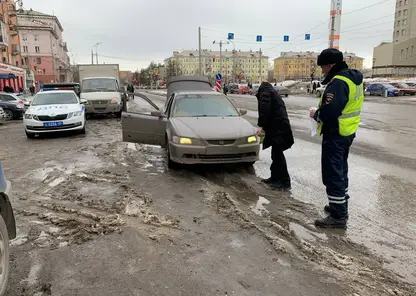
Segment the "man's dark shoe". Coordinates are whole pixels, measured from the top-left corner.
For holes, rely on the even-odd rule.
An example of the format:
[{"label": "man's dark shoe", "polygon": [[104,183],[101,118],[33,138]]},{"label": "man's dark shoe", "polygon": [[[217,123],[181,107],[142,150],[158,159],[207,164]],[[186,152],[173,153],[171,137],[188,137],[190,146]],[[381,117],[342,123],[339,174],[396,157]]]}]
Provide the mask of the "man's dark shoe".
[{"label": "man's dark shoe", "polygon": [[315,226],[323,228],[340,228],[344,229],[347,228],[347,220],[346,218],[342,218],[338,219],[330,216],[327,216],[327,217],[320,219],[315,220]]},{"label": "man's dark shoe", "polygon": [[277,181],[273,180],[271,177],[266,179],[261,179],[261,182],[267,184],[275,183]]},{"label": "man's dark shoe", "polygon": [[268,183],[269,185],[272,189],[281,190],[289,190],[291,189],[291,185],[286,183],[276,182],[271,182],[273,183]]}]

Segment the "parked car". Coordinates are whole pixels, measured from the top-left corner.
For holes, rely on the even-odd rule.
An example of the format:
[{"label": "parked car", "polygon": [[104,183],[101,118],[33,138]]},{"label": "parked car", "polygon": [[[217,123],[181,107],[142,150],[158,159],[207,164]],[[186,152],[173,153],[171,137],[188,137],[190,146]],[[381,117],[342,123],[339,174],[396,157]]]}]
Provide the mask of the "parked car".
[{"label": "parked car", "polygon": [[406,82],[407,85],[411,87],[416,87],[416,82],[412,82],[414,81],[410,82]]},{"label": "parked car", "polygon": [[237,93],[240,94],[249,94],[250,88],[249,89],[248,85],[239,85],[239,88]]},{"label": "parked car", "polygon": [[255,96],[257,93],[259,89],[260,85],[261,84],[253,84],[251,89],[249,90],[249,94],[253,96]]},{"label": "parked car", "polygon": [[3,124],[5,121],[5,114],[4,110],[0,107],[0,124]]},{"label": "parked car", "polygon": [[143,94],[138,95],[149,103],[155,110],[149,113],[136,113],[122,112],[122,127],[123,141],[154,145],[159,145],[166,148],[168,167],[173,167],[178,164],[196,164],[245,163],[250,165],[259,159],[260,143],[259,138],[256,134],[256,130],[242,115],[246,114],[247,110],[238,110],[226,96],[220,93],[205,90],[211,86],[207,80],[205,88],[202,79],[194,83],[200,85],[190,90],[189,82],[185,79],[182,88],[179,80],[175,81],[175,91],[172,90],[171,84],[168,85],[168,98],[162,110]]},{"label": "parked car", "polygon": [[316,93],[317,97],[321,97],[323,94],[325,90],[326,86],[322,86],[320,88],[319,86],[316,90]]},{"label": "parked car", "polygon": [[66,90],[54,90],[56,91],[39,92],[32,101],[28,110],[24,115],[23,123],[24,125],[27,138],[34,138],[37,134],[54,132],[75,131],[85,134],[86,130],[86,120],[85,105],[87,101],[78,97],[74,91]]},{"label": "parked car", "polygon": [[0,92],[0,106],[3,110],[5,114],[5,121],[21,118],[25,112],[26,110],[25,104],[25,100],[21,98],[20,98],[14,94],[2,92]]},{"label": "parked car", "polygon": [[416,95],[416,87],[412,87],[407,84],[408,83],[398,82],[391,82],[390,84],[399,89],[399,96],[410,95]]},{"label": "parked car", "polygon": [[368,95],[375,95],[384,96],[385,91],[387,90],[387,95],[390,96],[398,96],[399,94],[399,89],[390,84],[384,83],[372,83],[374,84],[370,84],[365,91],[366,92],[370,94]]},{"label": "parked car", "polygon": [[10,261],[9,244],[9,240],[16,238],[16,228],[15,219],[11,203],[12,197],[12,188],[11,184],[5,177],[1,160],[0,163],[0,231],[0,247],[1,245],[0,253],[0,295],[5,295],[5,291],[7,287],[8,278],[10,270]]},{"label": "parked car", "polygon": [[232,83],[234,84],[229,84],[229,87],[228,92],[231,94],[237,94],[239,89],[239,88],[238,84],[236,84]]},{"label": "parked car", "polygon": [[290,89],[282,85],[275,85],[274,87],[278,93],[282,96],[288,97],[290,93]]}]

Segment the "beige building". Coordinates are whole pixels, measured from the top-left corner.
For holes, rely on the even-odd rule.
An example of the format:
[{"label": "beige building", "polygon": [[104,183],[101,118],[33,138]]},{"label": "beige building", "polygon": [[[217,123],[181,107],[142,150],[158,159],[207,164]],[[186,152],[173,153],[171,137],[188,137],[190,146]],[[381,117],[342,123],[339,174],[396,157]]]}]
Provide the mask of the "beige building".
[{"label": "beige building", "polygon": [[393,37],[394,42],[396,43],[408,40],[416,37],[416,0],[397,0],[396,2],[395,19]]},{"label": "beige building", "polygon": [[416,0],[397,0],[396,3],[394,29],[393,38],[394,42],[383,42],[373,50],[373,66],[372,77],[416,77]]},{"label": "beige building", "polygon": [[[249,51],[231,50],[233,51],[223,50],[220,60],[220,52],[204,49],[202,52],[202,74],[213,79],[217,73],[222,72],[225,81],[248,82],[258,83],[260,81],[267,81],[268,77],[268,57],[262,55],[257,51]],[[183,75],[191,76],[199,74],[199,50],[185,50],[180,52],[174,51],[172,56],[166,60],[172,59],[179,63]],[[260,77],[260,71],[261,73],[261,80]]]},{"label": "beige building", "polygon": [[[307,51],[305,52],[282,52],[280,56],[274,60],[274,79],[278,81],[291,80],[297,80],[299,79],[310,80],[312,74],[314,78],[320,78],[322,74],[321,68],[317,66],[317,58],[320,53]],[[344,52],[344,59],[351,69],[363,70],[363,63],[364,59],[352,53]]]}]

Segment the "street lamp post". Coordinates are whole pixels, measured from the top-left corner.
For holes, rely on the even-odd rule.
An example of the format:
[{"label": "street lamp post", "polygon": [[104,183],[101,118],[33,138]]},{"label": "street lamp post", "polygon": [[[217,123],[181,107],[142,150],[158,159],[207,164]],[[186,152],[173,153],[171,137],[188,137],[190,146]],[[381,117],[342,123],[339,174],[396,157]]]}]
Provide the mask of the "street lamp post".
[{"label": "street lamp post", "polygon": [[93,55],[94,57],[94,52],[93,50],[95,46],[96,52],[96,64],[98,64],[98,47],[101,43],[102,45],[102,42],[98,42],[92,46],[91,55],[92,60],[92,64],[94,64],[94,60]]},{"label": "street lamp post", "polygon": [[221,40],[219,41],[213,41],[213,44],[219,44],[220,48],[220,67],[219,71],[222,75],[222,48],[223,44],[228,44],[231,42],[227,41],[225,42]]}]

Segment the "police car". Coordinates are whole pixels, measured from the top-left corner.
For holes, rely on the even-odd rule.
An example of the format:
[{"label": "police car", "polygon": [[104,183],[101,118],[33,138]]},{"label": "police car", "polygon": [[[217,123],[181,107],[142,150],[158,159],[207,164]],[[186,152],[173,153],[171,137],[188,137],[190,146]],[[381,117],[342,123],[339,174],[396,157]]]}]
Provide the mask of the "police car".
[{"label": "police car", "polygon": [[34,138],[38,134],[51,132],[74,131],[78,131],[85,135],[86,127],[85,105],[87,101],[78,98],[74,91],[68,90],[52,90],[38,93],[29,104],[29,107],[24,115],[23,121],[25,128],[25,133],[28,138]]}]

